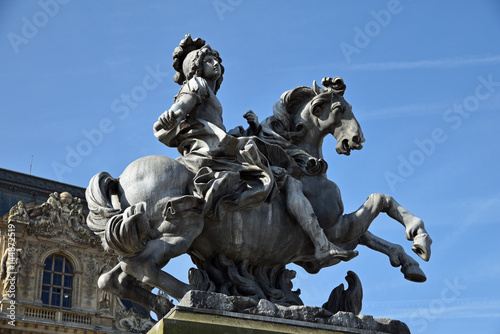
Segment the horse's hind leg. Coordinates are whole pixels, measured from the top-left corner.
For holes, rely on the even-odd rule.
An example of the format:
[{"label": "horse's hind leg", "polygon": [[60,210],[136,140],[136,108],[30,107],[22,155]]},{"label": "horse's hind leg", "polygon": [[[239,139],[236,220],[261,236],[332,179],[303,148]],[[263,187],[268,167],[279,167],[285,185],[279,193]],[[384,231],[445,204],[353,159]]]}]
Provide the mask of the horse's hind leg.
[{"label": "horse's hind leg", "polygon": [[372,249],[387,255],[392,266],[395,267],[401,266],[401,271],[406,279],[416,282],[422,282],[426,281],[426,276],[420,268],[418,263],[404,251],[403,247],[397,244],[394,244],[374,235],[367,231],[358,240],[359,244],[364,245]]},{"label": "horse's hind leg", "polygon": [[111,270],[101,275],[98,280],[98,287],[103,290],[107,291],[121,298],[133,301],[142,306],[153,311],[157,315],[158,319],[162,318],[174,305],[165,297],[158,296],[152,293],[148,290],[134,283],[135,279],[131,276],[123,272],[120,265],[118,264]]},{"label": "horse's hind leg", "polygon": [[188,248],[180,252],[172,252],[170,248],[172,241],[162,238],[148,241],[145,251],[137,256],[132,258],[123,259],[120,264],[123,270],[130,275],[147,285],[156,287],[166,292],[175,299],[180,300],[189,290],[193,290],[194,287],[181,281],[169,274],[161,270],[156,259],[161,257],[165,259],[160,262],[165,263],[170,259],[186,252]]},{"label": "horse's hind leg", "polygon": [[148,241],[145,248],[139,255],[129,258],[123,259],[120,264],[123,271],[131,275],[147,285],[156,287],[164,291],[175,299],[180,300],[189,290],[193,290],[194,287],[179,280],[160,269],[167,264],[169,260],[187,252],[193,241],[201,232],[203,228],[203,216],[187,212],[183,212],[176,218],[172,218],[163,222],[159,228],[160,233],[163,233],[160,238]]},{"label": "horse's hind leg", "polygon": [[412,250],[424,260],[428,261],[431,253],[430,246],[432,241],[426,231],[423,222],[404,208],[390,196],[376,193],[369,196],[363,205],[355,212],[341,216],[338,222],[331,228],[325,231],[330,240],[336,241],[339,243],[346,243],[355,240],[364,234],[372,222],[381,212],[385,212],[390,217],[401,223],[405,228],[406,239],[414,241]]}]

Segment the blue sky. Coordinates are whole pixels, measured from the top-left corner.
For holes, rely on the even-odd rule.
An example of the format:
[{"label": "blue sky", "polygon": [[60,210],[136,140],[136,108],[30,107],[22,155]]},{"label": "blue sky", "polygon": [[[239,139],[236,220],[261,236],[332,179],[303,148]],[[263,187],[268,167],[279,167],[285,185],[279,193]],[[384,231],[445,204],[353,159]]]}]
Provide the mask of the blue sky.
[{"label": "blue sky", "polygon": [[[152,127],[159,115],[170,106],[179,87],[172,81],[171,53],[186,33],[203,38],[221,54],[226,71],[218,96],[224,108],[224,119],[227,129],[244,123],[243,113],[252,108],[261,120],[271,114],[273,104],[284,91],[329,76],[342,76],[348,86],[345,95],[363,129],[366,139],[365,147],[348,157],[335,154],[333,137],[324,142],[324,153],[329,165],[328,177],[340,186],[347,213],[357,209],[370,193],[379,192],[392,195],[404,206],[423,219],[434,241],[430,263],[419,261],[429,280],[422,284],[407,282],[397,268],[392,268],[385,256],[359,246],[359,257],[311,276],[298,267],[295,286],[301,288],[304,303],[320,307],[334,287],[343,282],[348,269],[357,272],[364,286],[364,314],[404,320],[414,333],[500,333],[500,250],[496,244],[499,233],[500,197],[498,167],[500,149],[495,134],[500,120],[500,4],[496,1],[454,1],[406,0],[342,2],[338,1],[260,1],[238,0],[194,1],[95,1],[43,0],[39,1],[4,1],[0,2],[1,116],[0,147],[0,167],[28,173],[33,155],[32,174],[84,187],[95,173],[106,170],[116,177],[133,160],[153,153],[178,157],[176,150],[167,148],[154,138]],[[381,214],[369,230],[387,240],[401,244],[411,254],[411,243],[405,240],[402,226]],[[191,265],[185,256],[167,265],[166,270],[184,280]]]}]

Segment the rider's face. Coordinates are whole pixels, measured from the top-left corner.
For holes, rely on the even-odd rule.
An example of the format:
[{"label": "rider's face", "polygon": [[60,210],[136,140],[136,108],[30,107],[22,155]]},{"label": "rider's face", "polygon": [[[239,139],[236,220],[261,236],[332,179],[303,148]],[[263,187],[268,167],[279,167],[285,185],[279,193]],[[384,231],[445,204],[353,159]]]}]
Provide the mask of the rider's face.
[{"label": "rider's face", "polygon": [[219,78],[221,74],[221,67],[215,56],[210,55],[208,55],[204,57],[203,62],[203,77],[208,80],[215,80]]}]

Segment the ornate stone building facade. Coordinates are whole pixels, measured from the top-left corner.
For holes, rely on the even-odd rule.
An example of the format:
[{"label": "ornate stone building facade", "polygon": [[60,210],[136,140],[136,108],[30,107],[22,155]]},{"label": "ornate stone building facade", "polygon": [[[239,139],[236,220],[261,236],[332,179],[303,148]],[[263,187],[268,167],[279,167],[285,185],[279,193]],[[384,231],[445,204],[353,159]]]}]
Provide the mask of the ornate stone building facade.
[{"label": "ornate stone building facade", "polygon": [[0,219],[0,253],[1,257],[0,280],[1,299],[0,306],[0,333],[137,333],[144,332],[154,324],[145,310],[99,289],[97,283],[99,274],[115,265],[117,261],[116,255],[107,253],[101,247],[99,238],[92,233],[86,224],[86,204],[82,196],[84,188],[71,187],[79,196],[74,196],[68,192],[51,192],[43,202],[45,192],[63,185],[59,183],[9,171],[10,176],[14,175],[19,182],[5,179],[5,170],[0,170],[0,185],[9,185],[7,191],[1,188],[3,200],[23,199],[27,196],[37,196],[37,201],[26,204],[20,200]]},{"label": "ornate stone building facade", "polygon": [[49,198],[49,194],[55,192],[68,192],[75,196],[81,198],[85,207],[85,189],[80,187],[42,178],[35,176],[0,168],[0,216],[4,216],[15,205],[19,202],[41,204]]}]

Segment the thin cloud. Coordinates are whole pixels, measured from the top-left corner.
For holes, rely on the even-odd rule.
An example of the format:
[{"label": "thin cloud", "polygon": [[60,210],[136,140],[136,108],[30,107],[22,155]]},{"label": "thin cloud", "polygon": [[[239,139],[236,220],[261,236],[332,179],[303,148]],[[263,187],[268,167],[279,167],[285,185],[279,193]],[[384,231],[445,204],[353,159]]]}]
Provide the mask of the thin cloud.
[{"label": "thin cloud", "polygon": [[433,115],[438,114],[442,114],[448,105],[444,103],[431,103],[429,104],[413,104],[391,107],[380,109],[376,109],[367,111],[361,110],[360,111],[356,110],[357,118],[360,121],[364,121],[376,119],[381,119],[399,117],[419,117]]},{"label": "thin cloud", "polygon": [[[444,103],[437,103],[418,104],[410,104],[371,110],[355,109],[356,118],[361,122],[384,119],[390,119],[408,117],[426,117],[434,115],[443,115],[444,112],[452,106],[452,102]],[[500,99],[496,100],[489,101],[485,101],[483,107],[481,107],[481,111],[497,111],[500,106]]]},{"label": "thin cloud", "polygon": [[[448,305],[442,304],[438,311],[431,312],[433,319],[473,318],[500,318],[500,301],[492,299],[481,299],[457,298],[456,301]],[[408,301],[397,301],[381,303],[383,305],[378,305],[378,303],[369,303],[367,306],[380,308],[381,306],[386,308],[384,315],[388,318],[406,320],[404,319],[414,319],[420,315],[425,315],[430,313],[429,309],[435,300],[430,300]]]},{"label": "thin cloud", "polygon": [[396,70],[432,69],[446,69],[470,66],[494,64],[500,63],[500,55],[496,55],[492,56],[475,56],[440,59],[428,60],[406,61],[396,61],[373,63],[357,64],[343,65],[342,68],[346,70],[368,70],[373,71]]},{"label": "thin cloud", "polygon": [[322,63],[304,66],[286,67],[274,67],[270,69],[266,69],[267,73],[295,72],[317,70],[322,70],[333,69],[336,71],[378,71],[401,70],[436,69],[448,69],[473,66],[484,65],[500,64],[500,55],[488,55],[484,56],[466,56],[441,59],[418,60],[408,61],[391,61],[355,64],[337,63]]},{"label": "thin cloud", "polygon": [[486,218],[490,220],[497,216],[498,207],[500,202],[500,195],[498,195],[488,198],[478,201],[476,201],[475,205],[469,205],[473,209],[469,215],[464,218],[463,222],[456,224],[454,228],[446,238],[442,240],[440,245],[440,249],[451,249],[458,242],[459,242],[464,234],[468,233],[471,226],[476,226],[482,223]]}]

